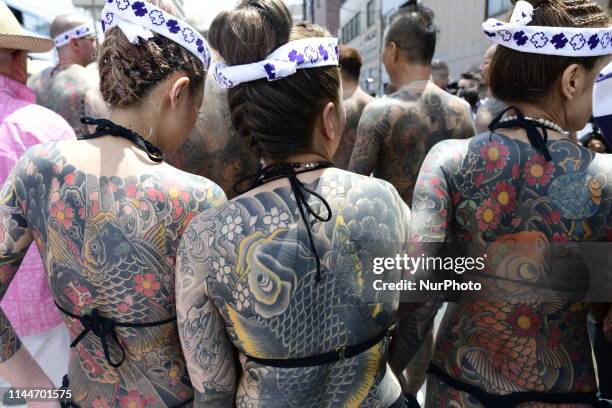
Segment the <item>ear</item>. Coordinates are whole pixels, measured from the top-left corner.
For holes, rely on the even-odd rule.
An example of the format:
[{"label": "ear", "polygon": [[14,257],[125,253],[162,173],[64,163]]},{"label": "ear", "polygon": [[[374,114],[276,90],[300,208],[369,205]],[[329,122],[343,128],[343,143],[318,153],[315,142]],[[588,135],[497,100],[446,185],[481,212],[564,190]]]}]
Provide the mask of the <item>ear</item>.
[{"label": "ear", "polygon": [[337,110],[336,104],[330,101],[324,106],[323,111],[322,119],[323,119],[322,133],[323,137],[329,140],[333,140],[338,136],[335,131],[336,126],[336,122],[339,120],[339,116]]},{"label": "ear", "polygon": [[68,47],[69,47],[76,53],[78,53],[79,47],[80,49],[79,43],[76,38],[71,38],[69,44],[68,42]]},{"label": "ear", "polygon": [[170,82],[170,90],[169,94],[170,102],[170,106],[175,109],[186,96],[189,90],[189,86],[190,82],[189,78],[182,75],[174,78]]},{"label": "ear", "polygon": [[570,64],[564,71],[561,77],[561,91],[564,97],[568,100],[572,100],[576,95],[580,93],[584,85],[585,79],[585,70],[581,65],[577,64]]},{"label": "ear", "polygon": [[397,61],[399,54],[399,50],[396,43],[392,41],[387,45],[388,49],[389,55],[391,61],[395,63]]}]

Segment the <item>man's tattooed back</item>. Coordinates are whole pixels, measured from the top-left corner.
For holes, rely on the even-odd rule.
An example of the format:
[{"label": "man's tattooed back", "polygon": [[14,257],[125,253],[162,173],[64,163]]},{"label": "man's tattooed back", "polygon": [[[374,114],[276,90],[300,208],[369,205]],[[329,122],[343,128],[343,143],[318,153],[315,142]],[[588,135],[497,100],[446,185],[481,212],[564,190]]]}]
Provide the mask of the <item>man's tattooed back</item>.
[{"label": "man's tattooed back", "polygon": [[414,186],[422,163],[427,153],[437,142],[447,139],[464,139],[474,136],[475,130],[469,107],[464,101],[445,92],[429,81],[421,81],[411,83],[389,96],[375,101],[367,106],[362,115],[357,134],[357,138],[348,170],[365,175],[370,175],[388,181],[394,185],[406,203],[411,204]]}]

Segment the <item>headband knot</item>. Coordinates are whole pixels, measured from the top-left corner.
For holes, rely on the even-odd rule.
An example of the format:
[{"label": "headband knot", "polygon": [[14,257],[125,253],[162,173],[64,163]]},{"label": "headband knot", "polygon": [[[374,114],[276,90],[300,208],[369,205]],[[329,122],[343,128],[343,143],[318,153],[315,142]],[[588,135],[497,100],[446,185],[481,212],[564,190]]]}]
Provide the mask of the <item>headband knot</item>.
[{"label": "headband knot", "polygon": [[115,26],[119,27],[130,42],[138,45],[140,37],[145,40],[152,38],[155,33],[165,37],[187,49],[203,63],[205,69],[209,69],[211,54],[207,42],[198,31],[187,23],[146,1],[122,0],[107,0],[102,13],[102,27],[104,32]]}]

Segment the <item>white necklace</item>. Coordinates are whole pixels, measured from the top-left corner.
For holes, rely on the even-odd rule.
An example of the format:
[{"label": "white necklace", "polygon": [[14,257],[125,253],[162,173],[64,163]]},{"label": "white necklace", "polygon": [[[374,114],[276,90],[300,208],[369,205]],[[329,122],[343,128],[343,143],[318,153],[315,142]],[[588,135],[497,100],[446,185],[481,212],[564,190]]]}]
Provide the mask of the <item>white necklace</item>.
[{"label": "white necklace", "polygon": [[[537,123],[549,129],[565,135],[569,133],[563,130],[561,126],[551,121],[545,119],[539,118],[532,118],[524,115],[524,120]],[[503,123],[518,120],[518,116],[514,115],[513,116],[509,116],[502,119],[499,123]]]}]

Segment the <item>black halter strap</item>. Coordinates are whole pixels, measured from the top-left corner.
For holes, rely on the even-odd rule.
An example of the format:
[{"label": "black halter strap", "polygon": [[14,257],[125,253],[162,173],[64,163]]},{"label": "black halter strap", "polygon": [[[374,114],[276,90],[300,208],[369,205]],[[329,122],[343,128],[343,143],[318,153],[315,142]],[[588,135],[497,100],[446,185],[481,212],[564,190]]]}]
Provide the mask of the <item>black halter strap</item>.
[{"label": "black halter strap", "polygon": [[[535,148],[540,151],[547,161],[552,161],[552,158],[547,146],[548,136],[548,127],[543,124],[533,120],[526,119],[522,112],[518,108],[510,106],[502,112],[493,120],[489,126],[489,130],[493,132],[499,129],[508,128],[514,128],[518,127],[524,129],[526,132],[531,145]],[[502,121],[504,115],[510,110],[514,110],[516,113],[516,119]],[[542,133],[538,130],[541,129]]]},{"label": "black halter strap", "polygon": [[[101,343],[106,360],[112,367],[117,368],[121,366],[126,357],[125,350],[119,341],[114,327],[144,328],[164,325],[175,321],[177,317],[174,317],[160,321],[144,323],[124,323],[116,322],[112,319],[102,316],[96,308],[92,309],[91,314],[80,316],[74,314],[63,308],[55,301],[56,307],[64,314],[72,318],[80,321],[83,327],[81,332],[69,346],[74,348],[90,331],[99,338]],[[122,356],[119,362],[114,362],[111,360],[107,338],[109,336],[121,350]]]},{"label": "black halter strap", "polygon": [[[317,270],[316,281],[321,282],[321,263],[319,254],[314,242],[310,224],[307,219],[307,213],[311,215],[320,221],[325,222],[331,221],[332,213],[330,205],[321,195],[305,186],[297,177],[300,174],[315,171],[321,169],[334,167],[333,163],[325,161],[316,163],[309,163],[305,165],[303,170],[297,171],[294,169],[303,167],[301,163],[278,163],[272,164],[264,168],[254,175],[239,180],[234,186],[234,191],[238,194],[242,194],[266,183],[283,178],[288,178],[302,219],[306,228],[309,240],[311,250],[316,260]],[[308,203],[305,193],[315,196],[325,207],[327,211],[327,217],[320,216]],[[240,185],[247,181],[252,181],[247,189],[240,189]]]},{"label": "black halter strap", "polygon": [[90,117],[84,117],[80,119],[82,124],[96,126],[96,131],[92,134],[80,136],[78,140],[84,140],[91,139],[103,136],[110,135],[124,138],[131,141],[148,155],[149,159],[158,163],[164,161],[164,155],[161,149],[143,138],[135,132],[131,130],[116,124],[108,119],[97,119]]}]

